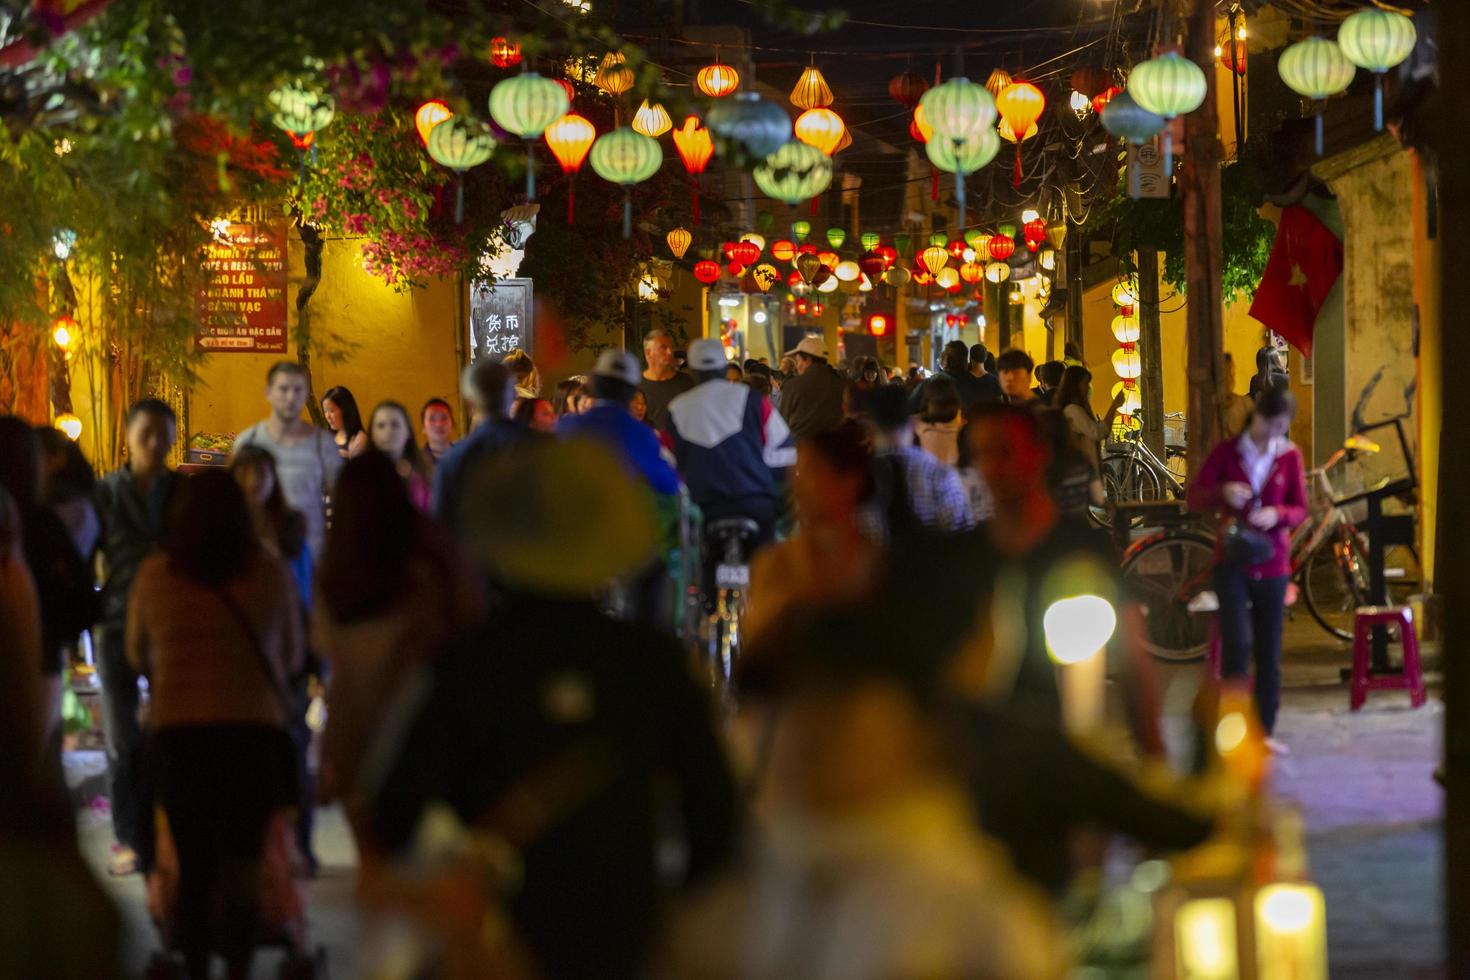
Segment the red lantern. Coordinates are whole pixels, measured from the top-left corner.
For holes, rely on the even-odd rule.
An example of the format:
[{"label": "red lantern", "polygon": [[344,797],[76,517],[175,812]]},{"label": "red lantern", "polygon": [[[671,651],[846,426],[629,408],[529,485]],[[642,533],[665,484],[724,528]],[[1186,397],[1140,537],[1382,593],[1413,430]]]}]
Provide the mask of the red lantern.
[{"label": "red lantern", "polygon": [[721,252],[726,260],[733,259],[734,255],[733,251],[735,247],[735,242],[729,241],[725,241],[720,244]]},{"label": "red lantern", "polygon": [[696,225],[700,219],[698,175],[704,172],[713,154],[713,138],[708,129],[702,126],[696,116],[688,115],[681,128],[672,130],[672,138],[679,156],[689,176],[691,185],[693,214]]},{"label": "red lantern", "polygon": [[1122,89],[1116,86],[1110,85],[1092,98],[1092,107],[1095,113],[1100,114],[1103,110],[1117,94],[1121,93]]},{"label": "red lantern", "polygon": [[503,37],[496,37],[491,39],[490,48],[490,60],[495,67],[502,68],[508,68],[513,67],[521,62],[522,56],[520,45]]},{"label": "red lantern", "polygon": [[1222,65],[1238,76],[1243,76],[1247,69],[1247,40],[1236,38],[1228,41],[1220,47],[1221,52],[1220,59]]},{"label": "red lantern", "polygon": [[953,328],[958,325],[958,318],[953,314],[947,314],[945,318],[946,327]]},{"label": "red lantern", "polygon": [[1013,239],[1002,235],[996,235],[990,240],[989,247],[991,257],[998,261],[1004,261],[1012,256],[1015,250],[1015,243]]},{"label": "red lantern", "polygon": [[875,251],[883,258],[885,270],[893,265],[898,256],[898,252],[893,246],[884,244],[879,246]]},{"label": "red lantern", "polygon": [[862,254],[858,260],[860,270],[871,279],[876,279],[887,269],[887,264],[883,256],[874,250]]},{"label": "red lantern", "polygon": [[785,239],[774,242],[770,247],[770,253],[772,257],[780,261],[791,261],[794,257],[796,253],[796,247],[794,243]]},{"label": "red lantern", "polygon": [[970,247],[962,240],[953,240],[948,243],[947,248],[951,256],[956,259],[961,259],[964,252]]},{"label": "red lantern", "polygon": [[891,98],[908,109],[913,109],[929,87],[923,78],[906,70],[889,80],[888,91]]},{"label": "red lantern", "polygon": [[807,315],[809,308],[807,300],[803,299],[799,299],[796,303],[796,313],[803,316]]},{"label": "red lantern", "polygon": [[819,301],[817,301],[811,304],[811,312],[813,316],[819,317],[823,314],[825,307],[823,303]]},{"label": "red lantern", "polygon": [[1112,77],[1107,71],[1096,68],[1079,68],[1073,72],[1070,78],[1070,84],[1072,89],[1083,94],[1090,100],[1097,96],[1112,84]]},{"label": "red lantern", "polygon": [[797,255],[810,254],[814,255],[819,254],[819,249],[814,243],[802,243],[797,250]]},{"label": "red lantern", "polygon": [[1041,244],[1046,240],[1047,222],[1041,217],[1025,223],[1023,227],[1023,233],[1029,249],[1034,252],[1038,250]]},{"label": "red lantern", "polygon": [[978,282],[984,277],[984,266],[978,262],[968,262],[961,265],[959,269],[959,273],[961,278],[964,282],[973,284]]},{"label": "red lantern", "polygon": [[822,251],[818,253],[818,257],[823,266],[829,269],[834,269],[841,260],[840,255],[834,251]]},{"label": "red lantern", "polygon": [[745,266],[753,265],[760,258],[760,248],[753,242],[746,240],[742,240],[732,244],[727,254],[733,261]]},{"label": "red lantern", "polygon": [[731,260],[727,266],[727,270],[731,276],[737,278],[743,275],[745,267],[739,261]]},{"label": "red lantern", "polygon": [[868,325],[870,334],[875,337],[881,337],[887,334],[888,328],[888,321],[887,317],[881,314],[874,314],[869,317]]},{"label": "red lantern", "polygon": [[788,287],[795,287],[799,285],[804,285],[804,282],[799,271],[793,269],[788,275],[786,279]]},{"label": "red lantern", "polygon": [[944,290],[948,293],[953,294],[959,293],[962,288],[963,284],[957,277],[956,280]]},{"label": "red lantern", "polygon": [[909,131],[912,138],[920,143],[927,143],[932,133],[932,129],[920,114],[920,107],[916,107],[910,123]]},{"label": "red lantern", "polygon": [[712,284],[720,278],[721,270],[718,264],[710,260],[703,260],[696,263],[693,268],[693,274],[698,281],[706,285]]}]

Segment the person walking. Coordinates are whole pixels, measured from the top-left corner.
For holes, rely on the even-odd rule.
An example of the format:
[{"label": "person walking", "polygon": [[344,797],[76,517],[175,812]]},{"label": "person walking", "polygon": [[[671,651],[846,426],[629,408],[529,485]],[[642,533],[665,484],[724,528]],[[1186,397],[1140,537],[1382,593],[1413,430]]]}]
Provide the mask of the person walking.
[{"label": "person walking", "polygon": [[988,368],[994,360],[983,343],[976,343],[969,348],[969,374],[979,382],[975,390],[977,404],[987,404],[998,402],[1002,396],[998,377]]},{"label": "person walking", "polygon": [[454,411],[447,401],[441,398],[430,398],[421,409],[421,425],[424,433],[423,454],[430,464],[436,466],[442,457],[454,443]]},{"label": "person walking", "polygon": [[268,371],[265,396],[272,409],[270,417],[242,431],[235,440],[233,451],[252,445],[267,449],[274,459],[280,486],[290,506],[302,514],[306,522],[306,540],[313,554],[320,554],[325,538],[328,507],[336,477],[344,461],[332,433],[316,427],[301,417],[307,395],[308,384],[305,370],[296,362],[280,361]]},{"label": "person walking", "polygon": [[462,395],[470,405],[475,422],[474,430],[443,455],[436,469],[431,497],[432,515],[451,530],[458,528],[462,498],[462,485],[469,470],[482,459],[533,438],[527,429],[510,420],[510,409],[514,395],[510,372],[502,364],[481,358],[465,368],[461,377]]},{"label": "person walking", "polygon": [[[299,801],[293,750],[287,731],[291,715],[287,680],[300,670],[303,654],[302,619],[294,582],[287,568],[258,542],[243,491],[227,472],[208,470],[181,480],[171,505],[162,551],[145,558],[137,572],[127,614],[127,655],[133,669],[150,681],[147,754],[154,799],[162,810],[177,862],[177,890],[171,909],[151,910],[173,925],[173,944],[183,951],[190,977],[207,978],[210,949],[217,945],[224,953],[231,977],[245,978],[262,922],[262,861],[269,833],[273,846],[289,848],[288,809]],[[167,877],[169,849],[162,843],[149,849],[149,867]]]},{"label": "person walking", "polygon": [[328,428],[332,433],[340,455],[345,459],[360,455],[368,446],[369,440],[357,402],[350,390],[342,386],[334,386],[327,391],[321,400],[321,408]]},{"label": "person walking", "polygon": [[1004,352],[997,358],[996,365],[1003,401],[1009,404],[1023,404],[1035,402],[1036,394],[1032,387],[1032,378],[1035,365],[1033,360],[1024,350],[1012,349]]},{"label": "person walking", "polygon": [[967,412],[974,406],[987,401],[991,387],[970,372],[969,349],[960,341],[951,341],[945,345],[940,355],[940,370],[913,390],[909,404],[911,413],[918,414],[923,411],[927,389],[937,381],[946,381],[953,386],[962,411]]},{"label": "person walking", "polygon": [[783,386],[780,401],[780,412],[794,438],[798,441],[838,427],[844,421],[843,394],[848,382],[829,363],[825,343],[820,337],[808,335],[787,355],[794,359],[795,376],[788,379]]},{"label": "person walking", "polygon": [[675,398],[694,387],[695,379],[676,364],[674,344],[668,332],[654,329],[644,336],[643,343],[644,358],[647,366],[642,375],[640,386],[647,402],[646,418],[655,429],[664,429],[668,421],[668,406]]},{"label": "person walking", "polygon": [[1048,361],[1036,366],[1034,373],[1037,383],[1033,392],[1042,403],[1054,407],[1053,397],[1062,380],[1066,366],[1063,361]]},{"label": "person walking", "polygon": [[1261,391],[1246,431],[1236,439],[1221,441],[1209,454],[1187,495],[1191,509],[1220,511],[1214,582],[1219,604],[1218,618],[1221,643],[1221,673],[1224,678],[1243,678],[1254,664],[1254,693],[1257,710],[1272,751],[1283,752],[1286,747],[1272,737],[1280,701],[1280,658],[1286,594],[1291,572],[1291,532],[1309,516],[1302,453],[1287,437],[1296,409],[1295,398],[1286,387],[1272,385]]},{"label": "person walking", "polygon": [[404,483],[413,505],[422,512],[428,512],[431,504],[433,469],[414,440],[411,421],[406,408],[397,402],[389,400],[380,403],[374,409],[369,421],[370,436],[373,448],[384,454],[391,460]]},{"label": "person walking", "polygon": [[1062,413],[1071,437],[1072,446],[1084,454],[1096,474],[1101,475],[1101,446],[1109,437],[1113,420],[1124,401],[1125,392],[1121,390],[1112,400],[1105,416],[1099,420],[1091,408],[1092,384],[1092,373],[1084,366],[1067,366],[1051,406]]},{"label": "person walking", "polygon": [[958,434],[963,425],[960,397],[956,388],[945,375],[935,375],[920,389],[923,396],[922,407],[914,427],[919,446],[944,465],[954,467],[958,460]]},{"label": "person walking", "polygon": [[143,560],[159,546],[169,505],[179,478],[166,461],[178,437],[174,411],[161,400],[143,399],[130,407],[125,423],[126,463],[99,481],[94,496],[101,527],[100,536],[102,617],[92,630],[101,695],[103,729],[108,765],[109,798],[116,846],[109,869],[114,876],[136,872],[139,832],[147,816],[142,803],[139,763],[142,737],[139,721],[139,678],[125,656],[126,616],[133,582]]},{"label": "person walking", "polygon": [[883,386],[870,393],[868,401],[875,461],[877,520],[884,525],[889,541],[920,530],[957,531],[969,528],[973,523],[966,492],[954,470],[915,445],[913,420],[908,411],[908,395],[901,386]]}]

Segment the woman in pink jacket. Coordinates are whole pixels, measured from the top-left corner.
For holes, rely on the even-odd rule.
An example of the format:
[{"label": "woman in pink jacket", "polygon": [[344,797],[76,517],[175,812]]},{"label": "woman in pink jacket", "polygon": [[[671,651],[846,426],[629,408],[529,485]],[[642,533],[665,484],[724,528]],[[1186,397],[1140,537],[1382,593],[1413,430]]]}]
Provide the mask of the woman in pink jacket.
[{"label": "woman in pink jacket", "polygon": [[[1228,678],[1246,675],[1253,655],[1255,670],[1254,694],[1260,719],[1268,737],[1273,731],[1280,699],[1280,657],[1286,593],[1291,574],[1290,533],[1306,519],[1308,513],[1303,460],[1299,449],[1286,437],[1297,405],[1286,387],[1270,387],[1261,392],[1244,434],[1216,445],[1188,493],[1191,510],[1218,510],[1221,516],[1214,579],[1218,597],[1222,676]],[[1256,538],[1262,554],[1243,560],[1242,553],[1252,550],[1248,541],[1229,541],[1242,536]],[[1283,751],[1280,743],[1267,739],[1274,751]],[[1250,530],[1232,532],[1234,524]]]}]

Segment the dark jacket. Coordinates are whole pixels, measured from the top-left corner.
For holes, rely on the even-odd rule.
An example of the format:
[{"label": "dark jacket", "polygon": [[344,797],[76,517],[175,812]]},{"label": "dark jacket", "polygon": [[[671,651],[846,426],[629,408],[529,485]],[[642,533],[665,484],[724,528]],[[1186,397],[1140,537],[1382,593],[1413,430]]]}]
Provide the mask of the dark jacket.
[{"label": "dark jacket", "polygon": [[168,469],[157,476],[146,498],[140,492],[127,465],[101,478],[94,492],[94,501],[102,528],[100,547],[104,560],[100,624],[103,628],[123,629],[131,586],[140,564],[160,543],[168,506],[178,478],[176,472]]},{"label": "dark jacket", "polygon": [[930,381],[941,378],[948,379],[955,385],[963,411],[967,413],[976,405],[999,401],[1001,394],[997,377],[993,374],[977,377],[968,373],[953,375],[944,371],[938,371],[929,380],[915,388],[910,397],[909,408],[911,413],[916,414],[922,411],[926,387]]},{"label": "dark jacket", "polygon": [[702,877],[726,861],[734,844],[739,806],[735,786],[716,734],[708,701],[673,640],[656,631],[606,618],[589,602],[512,595],[479,632],[454,645],[435,665],[433,677],[375,799],[375,829],[381,843],[393,851],[407,846],[427,805],[442,800],[466,823],[505,837],[523,858],[523,880],[507,901],[515,925],[547,978],[633,978],[656,935],[663,891],[657,858],[668,803],[675,803],[687,851],[686,882]]},{"label": "dark jacket", "polygon": [[781,390],[780,411],[796,441],[836,429],[844,421],[843,398],[847,383],[841,374],[825,361],[814,362],[805,373],[794,376],[784,383]]},{"label": "dark jacket", "polygon": [[527,429],[507,419],[487,419],[473,430],[466,438],[453,445],[442,457],[435,469],[431,511],[434,517],[450,528],[458,528],[463,484],[479,461],[511,447],[530,441],[533,437]]},{"label": "dark jacket", "polygon": [[79,634],[96,622],[99,608],[90,566],[78,552],[73,538],[57,515],[49,507],[37,506],[23,516],[23,551],[36,585],[42,623],[42,654],[41,673],[48,676],[59,674],[63,666],[63,648],[78,641]]}]

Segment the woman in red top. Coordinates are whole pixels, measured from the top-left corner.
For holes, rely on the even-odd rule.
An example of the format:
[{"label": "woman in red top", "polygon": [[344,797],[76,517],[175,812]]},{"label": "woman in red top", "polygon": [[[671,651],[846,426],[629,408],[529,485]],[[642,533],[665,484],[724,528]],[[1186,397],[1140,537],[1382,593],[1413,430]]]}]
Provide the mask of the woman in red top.
[{"label": "woman in red top", "polygon": [[[1308,512],[1303,462],[1300,451],[1286,436],[1296,408],[1294,396],[1284,387],[1269,387],[1261,393],[1243,435],[1217,444],[1207,459],[1188,495],[1191,510],[1216,509],[1221,513],[1215,584],[1219,605],[1222,677],[1245,676],[1254,653],[1256,705],[1266,734],[1273,732],[1280,698],[1280,657],[1286,593],[1291,571],[1290,532],[1305,520]],[[1238,521],[1269,536],[1272,555],[1258,564],[1246,566],[1229,561],[1223,543],[1231,524]]]}]

